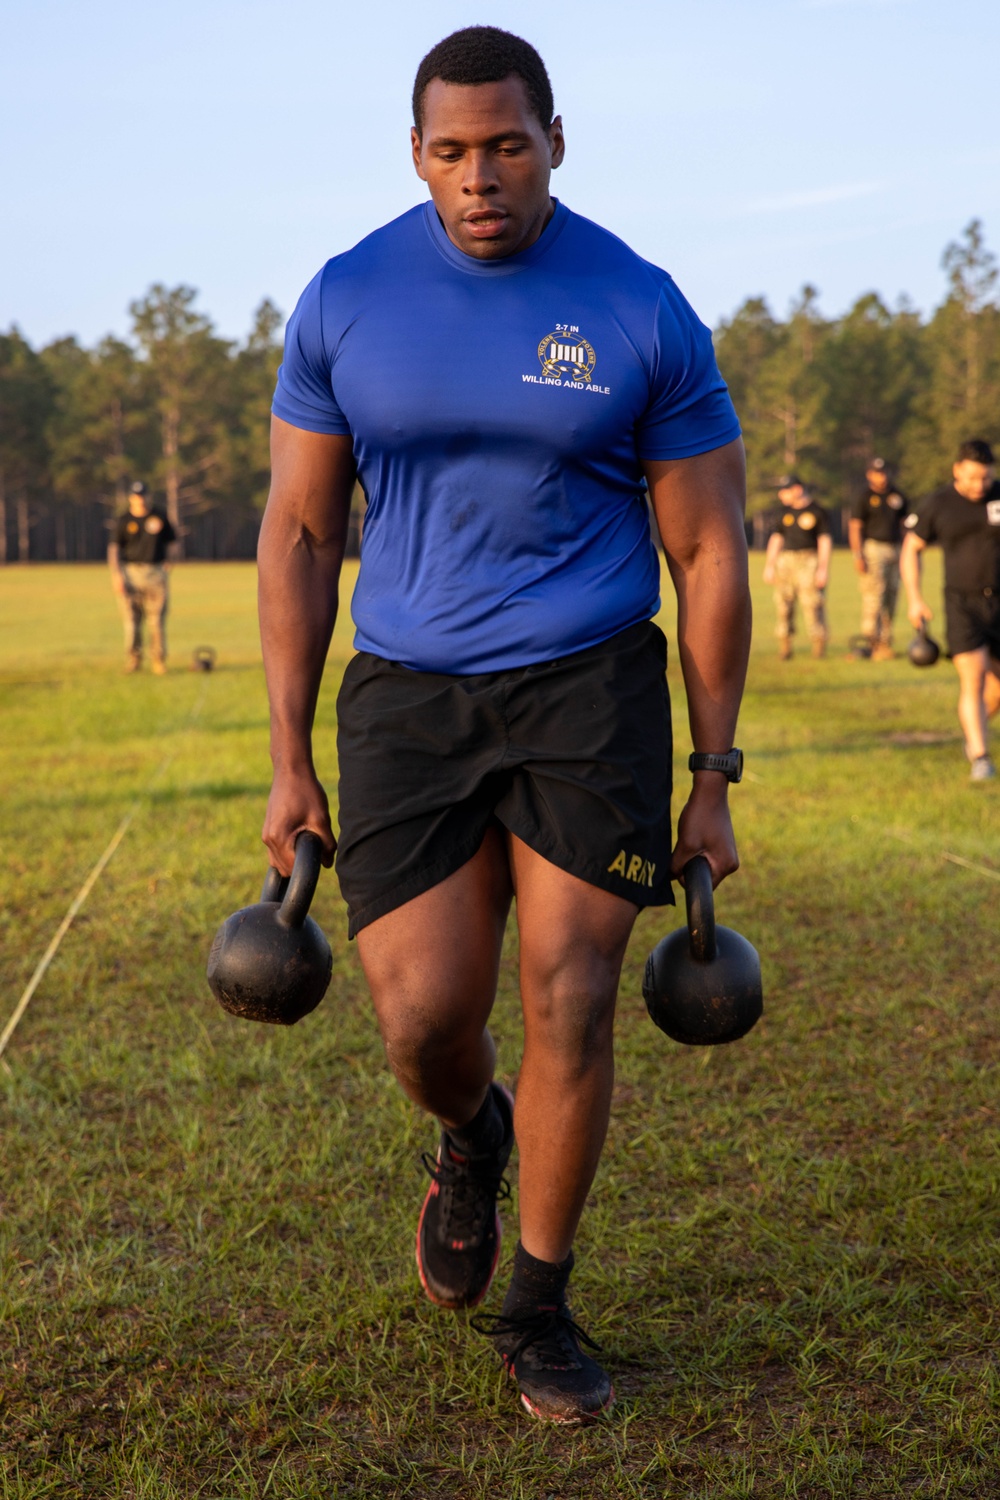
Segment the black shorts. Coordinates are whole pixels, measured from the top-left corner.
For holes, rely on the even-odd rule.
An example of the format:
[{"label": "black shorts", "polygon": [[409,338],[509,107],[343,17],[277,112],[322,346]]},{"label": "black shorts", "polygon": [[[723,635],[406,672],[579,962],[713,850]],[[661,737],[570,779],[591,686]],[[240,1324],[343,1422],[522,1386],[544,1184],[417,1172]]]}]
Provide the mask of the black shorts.
[{"label": "black shorts", "polygon": [[422,673],[362,651],[348,665],[337,702],[340,826],[336,868],[349,914],[349,936],[447,878],[473,856],[494,819],[557,867],[640,906],[674,904],[669,878],[672,748],[665,637],[653,622],[642,622],[591,648],[554,661],[511,670],[466,676]]},{"label": "black shorts", "polygon": [[970,593],[947,589],[945,594],[946,627],[949,656],[974,651],[986,645],[994,659],[1000,659],[1000,594],[993,592]]}]

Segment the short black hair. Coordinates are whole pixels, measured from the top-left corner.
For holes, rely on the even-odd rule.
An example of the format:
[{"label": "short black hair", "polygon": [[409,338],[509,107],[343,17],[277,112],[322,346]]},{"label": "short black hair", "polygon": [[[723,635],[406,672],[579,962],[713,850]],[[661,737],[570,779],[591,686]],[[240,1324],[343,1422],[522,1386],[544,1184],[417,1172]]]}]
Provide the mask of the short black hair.
[{"label": "short black hair", "polygon": [[436,78],[450,84],[473,85],[499,82],[515,74],[524,84],[530,106],[544,128],[548,129],[554,117],[554,103],[551,85],[544,63],[535,48],[518,36],[493,26],[473,26],[458,30],[442,40],[430,50],[419,65],[414,84],[412,100],[414,125],[419,135],[423,128],[423,97],[428,84]]},{"label": "short black hair", "polygon": [[971,461],[983,465],[992,466],[995,462],[993,450],[988,442],[982,439],[971,439],[960,444],[955,462]]}]

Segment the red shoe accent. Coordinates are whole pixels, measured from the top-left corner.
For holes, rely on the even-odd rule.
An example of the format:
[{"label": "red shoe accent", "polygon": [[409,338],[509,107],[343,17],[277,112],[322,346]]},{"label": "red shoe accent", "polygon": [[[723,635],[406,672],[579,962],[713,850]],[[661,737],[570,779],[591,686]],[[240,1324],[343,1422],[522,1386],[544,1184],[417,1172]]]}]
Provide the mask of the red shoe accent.
[{"label": "red shoe accent", "polygon": [[470,1302],[447,1300],[437,1295],[428,1282],[420,1256],[421,1231],[426,1211],[431,1198],[439,1192],[438,1183],[432,1183],[425,1198],[418,1223],[415,1246],[415,1257],[421,1286],[429,1300],[436,1306],[450,1310],[461,1310],[467,1307],[476,1307],[484,1300],[491,1286],[499,1262],[502,1233],[502,1228],[499,1211],[496,1212],[495,1222],[496,1234],[496,1249],[489,1275],[489,1279],[478,1297]]}]

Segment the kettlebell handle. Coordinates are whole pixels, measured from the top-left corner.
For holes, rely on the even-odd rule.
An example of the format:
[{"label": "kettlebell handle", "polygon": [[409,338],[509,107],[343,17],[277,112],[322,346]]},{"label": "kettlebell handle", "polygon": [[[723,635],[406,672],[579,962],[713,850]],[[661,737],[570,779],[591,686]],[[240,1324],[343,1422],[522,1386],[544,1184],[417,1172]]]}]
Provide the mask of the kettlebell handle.
[{"label": "kettlebell handle", "polygon": [[710,866],[705,856],[696,854],[684,867],[684,879],[687,913],[687,923],[692,957],[701,963],[714,961],[717,952],[712,875]]},{"label": "kettlebell handle", "polygon": [[286,927],[299,928],[303,925],[313,899],[321,870],[322,846],[319,836],[307,830],[296,837],[294,865],[291,877],[283,877],[275,867],[270,866],[266,874],[261,894],[261,902],[282,902],[278,920]]},{"label": "kettlebell handle", "polygon": [[274,866],[269,866],[263,882],[260,898],[260,902],[280,902],[283,898],[288,886],[289,878],[282,876]]}]

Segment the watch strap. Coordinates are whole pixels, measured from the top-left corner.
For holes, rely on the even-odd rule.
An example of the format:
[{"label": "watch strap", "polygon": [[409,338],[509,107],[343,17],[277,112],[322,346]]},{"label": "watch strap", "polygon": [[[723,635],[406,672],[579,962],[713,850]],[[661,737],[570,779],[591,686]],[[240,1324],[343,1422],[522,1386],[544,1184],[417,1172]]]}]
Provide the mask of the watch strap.
[{"label": "watch strap", "polygon": [[742,751],[735,747],[724,753],[695,752],[690,755],[688,765],[691,772],[709,770],[723,773],[730,782],[737,783],[741,780],[743,767]]}]

